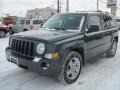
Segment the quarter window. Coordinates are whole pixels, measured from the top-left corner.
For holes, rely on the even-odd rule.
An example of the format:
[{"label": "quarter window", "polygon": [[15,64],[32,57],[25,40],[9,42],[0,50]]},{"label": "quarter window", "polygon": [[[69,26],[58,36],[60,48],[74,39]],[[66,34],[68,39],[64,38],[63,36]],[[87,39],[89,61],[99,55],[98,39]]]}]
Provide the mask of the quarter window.
[{"label": "quarter window", "polygon": [[105,15],[107,16],[102,16],[102,29],[104,30],[109,29],[116,26],[116,22],[115,19],[114,19],[110,16]]}]

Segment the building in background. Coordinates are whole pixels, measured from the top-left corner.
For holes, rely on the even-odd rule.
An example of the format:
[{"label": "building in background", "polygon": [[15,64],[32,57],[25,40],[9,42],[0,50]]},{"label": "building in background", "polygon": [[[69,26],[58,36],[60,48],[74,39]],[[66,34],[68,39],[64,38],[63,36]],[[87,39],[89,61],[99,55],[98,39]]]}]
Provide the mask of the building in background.
[{"label": "building in background", "polygon": [[52,7],[48,7],[46,8],[38,8],[32,9],[27,11],[26,17],[29,18],[33,19],[32,18],[46,19],[50,18],[52,16],[56,13],[57,13],[57,9],[51,8]]},{"label": "building in background", "polygon": [[116,16],[117,12],[117,0],[107,0],[107,7],[110,8],[111,8],[111,14],[114,16]]}]

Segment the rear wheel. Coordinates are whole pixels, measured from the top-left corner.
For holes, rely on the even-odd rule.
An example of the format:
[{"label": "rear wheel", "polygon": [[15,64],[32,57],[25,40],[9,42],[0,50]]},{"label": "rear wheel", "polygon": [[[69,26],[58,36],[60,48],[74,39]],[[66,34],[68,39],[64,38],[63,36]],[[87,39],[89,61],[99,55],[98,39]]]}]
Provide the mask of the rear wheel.
[{"label": "rear wheel", "polygon": [[117,49],[117,40],[113,40],[112,44],[108,51],[106,53],[107,57],[114,57],[116,53]]},{"label": "rear wheel", "polygon": [[26,29],[22,30],[25,31],[29,31]]},{"label": "rear wheel", "polygon": [[66,58],[64,63],[63,68],[58,78],[61,82],[68,84],[71,84],[75,82],[78,78],[80,74],[82,66],[82,58],[80,54],[76,52],[74,52],[74,51],[70,53]]},{"label": "rear wheel", "polygon": [[6,35],[4,31],[0,31],[0,38],[6,37],[4,36]]}]

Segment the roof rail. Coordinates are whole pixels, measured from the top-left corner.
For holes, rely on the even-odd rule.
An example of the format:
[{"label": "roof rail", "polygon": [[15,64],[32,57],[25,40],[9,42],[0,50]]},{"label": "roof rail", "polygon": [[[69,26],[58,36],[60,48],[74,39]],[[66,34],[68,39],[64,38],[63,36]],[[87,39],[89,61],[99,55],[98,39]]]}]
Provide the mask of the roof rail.
[{"label": "roof rail", "polygon": [[87,11],[78,11],[81,12],[97,12],[95,11],[91,11],[93,10],[89,11],[91,10]]},{"label": "roof rail", "polygon": [[98,10],[95,12],[102,12],[104,11]]},{"label": "roof rail", "polygon": [[[92,10],[94,11],[90,10],[92,11],[79,11],[80,12],[104,12],[100,10],[96,11]],[[77,12],[78,12],[78,11],[77,11]]]}]

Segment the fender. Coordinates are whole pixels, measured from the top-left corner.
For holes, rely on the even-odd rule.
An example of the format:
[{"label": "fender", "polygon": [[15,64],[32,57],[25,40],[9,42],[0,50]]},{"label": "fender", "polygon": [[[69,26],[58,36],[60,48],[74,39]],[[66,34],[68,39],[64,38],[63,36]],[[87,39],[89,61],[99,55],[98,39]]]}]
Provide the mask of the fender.
[{"label": "fender", "polygon": [[[83,61],[85,57],[84,54],[85,56],[85,48],[84,44],[85,46],[84,42],[85,44],[84,40],[84,36],[82,35],[83,36],[79,36],[77,37],[71,38],[68,40],[63,41],[59,42],[55,43],[58,44],[58,43],[61,45],[59,45],[60,47],[60,51],[59,49],[60,53],[60,58],[61,56],[60,60],[60,63],[63,63],[64,61],[63,57],[64,59],[67,55],[68,53],[69,55],[70,51],[77,51],[78,52],[82,55]],[[62,44],[60,44],[60,43],[61,43]]]}]

